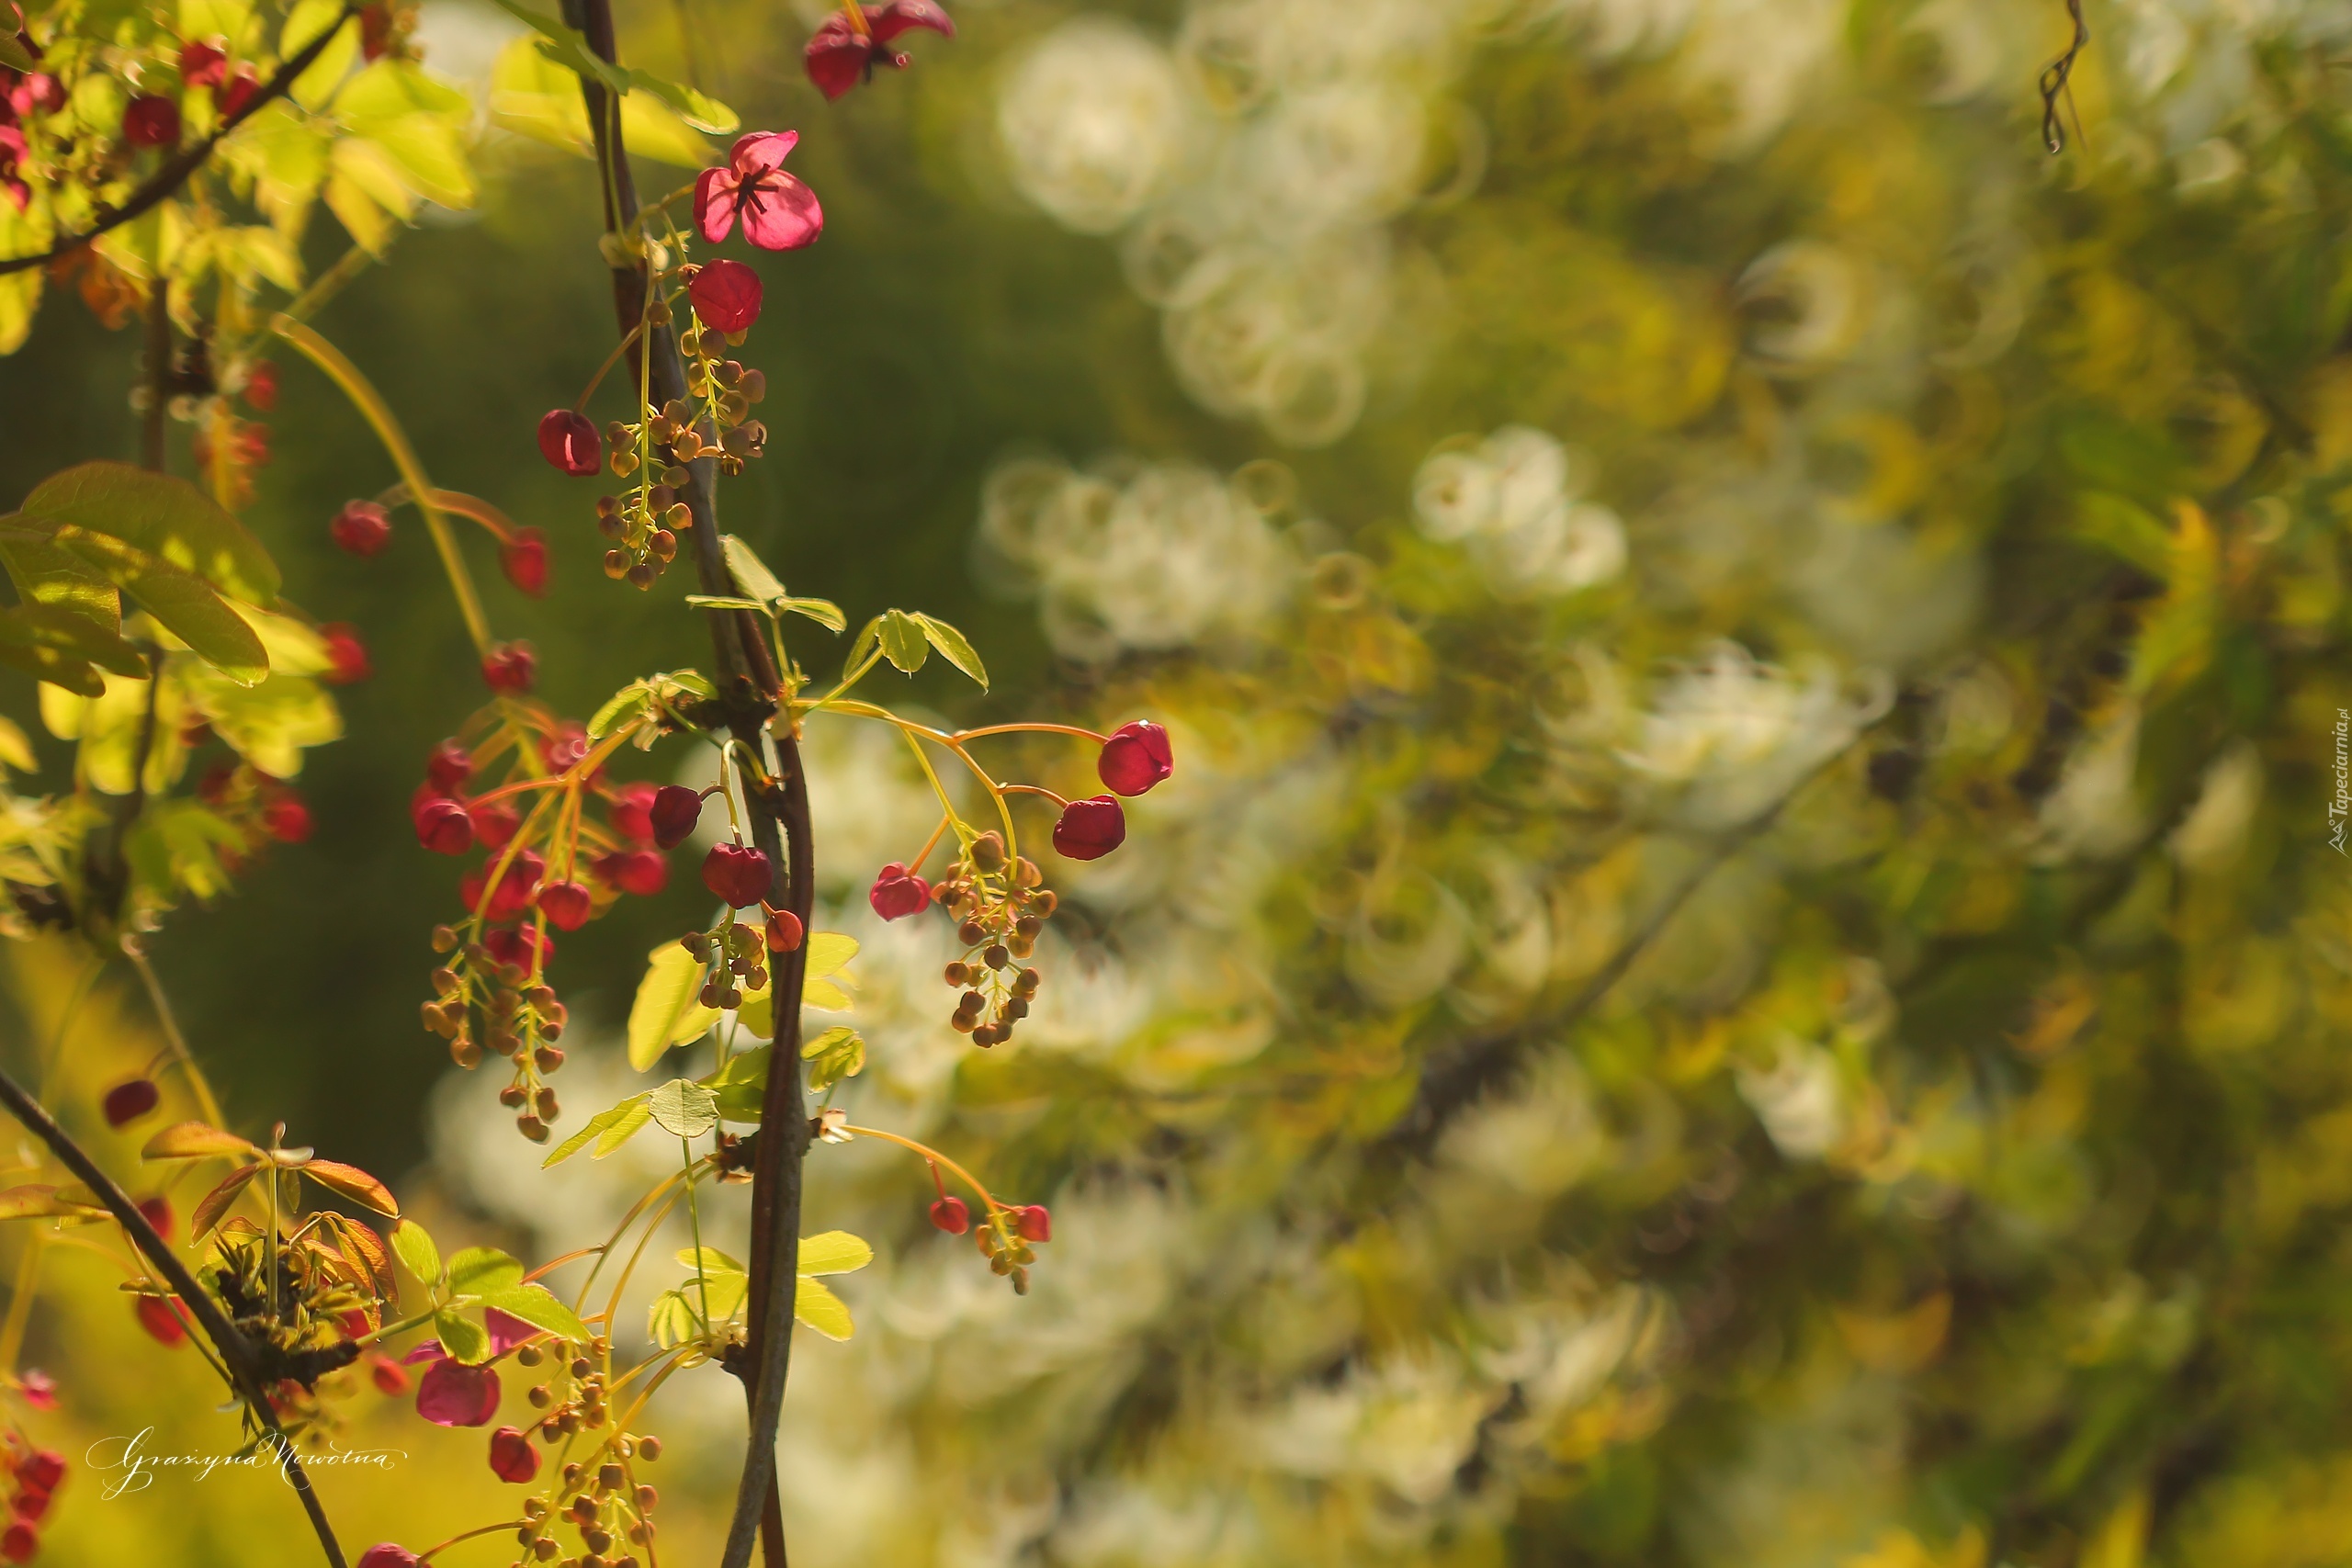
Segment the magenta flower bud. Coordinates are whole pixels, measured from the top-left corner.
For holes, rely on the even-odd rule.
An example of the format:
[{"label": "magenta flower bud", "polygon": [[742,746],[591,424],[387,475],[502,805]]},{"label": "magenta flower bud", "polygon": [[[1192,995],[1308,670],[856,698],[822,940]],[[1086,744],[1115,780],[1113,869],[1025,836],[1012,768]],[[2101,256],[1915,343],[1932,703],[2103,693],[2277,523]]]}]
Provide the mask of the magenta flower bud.
[{"label": "magenta flower bud", "polygon": [[548,884],[541,888],[537,897],[538,906],[554,926],[565,931],[577,931],[587,921],[592,912],[592,897],[590,890],[583,885],[575,881],[562,881]]},{"label": "magenta flower bud", "polygon": [[37,1486],[45,1491],[54,1491],[64,1477],[68,1462],[59,1450],[46,1449],[36,1451],[20,1469],[19,1475],[25,1483]]},{"label": "magenta flower bud", "polygon": [[649,811],[652,839],[663,850],[674,848],[691,835],[698,822],[703,798],[699,792],[688,786],[673,784],[662,786],[655,794]]},{"label": "magenta flower bud", "polygon": [[555,409],[544,415],[537,425],[537,445],[547,462],[574,478],[598,474],[603,465],[602,440],[593,423],[576,410]]},{"label": "magenta flower bud", "polygon": [[[508,862],[495,890],[492,892],[486,916],[493,921],[506,919],[530,908],[538,890],[544,869],[543,858],[535,852],[523,851]],[[460,899],[469,910],[481,907],[486,869],[469,873],[460,881]]]},{"label": "magenta flower bud", "polygon": [[501,1427],[492,1435],[489,1455],[490,1467],[502,1481],[516,1484],[527,1483],[537,1476],[540,1467],[540,1457],[525,1432],[514,1427]]},{"label": "magenta flower bud", "polygon": [[531,927],[500,927],[488,931],[483,940],[483,945],[493,960],[503,964],[510,964],[528,972],[534,967],[535,956],[537,966],[542,967],[552,959],[556,948],[552,938]]},{"label": "magenta flower bud", "polygon": [[500,547],[500,562],[502,570],[511,583],[529,596],[539,597],[545,594],[548,570],[546,540],[542,531],[536,527],[519,527]]},{"label": "magenta flower bud", "polygon": [[172,99],[152,95],[141,95],[131,99],[125,111],[122,130],[125,141],[133,146],[155,148],[175,146],[181,138],[181,118],[177,106]]},{"label": "magenta flower bud", "polygon": [[456,739],[447,739],[438,746],[427,761],[427,779],[436,793],[447,795],[456,793],[470,775],[473,765],[469,753]]},{"label": "magenta flower bud", "polygon": [[417,1554],[395,1543],[384,1542],[370,1547],[357,1561],[356,1568],[416,1568],[422,1561]]},{"label": "magenta flower bud", "polygon": [[387,509],[371,502],[355,500],[347,502],[330,523],[330,535],[334,543],[346,552],[364,558],[376,555],[388,546],[392,531]]},{"label": "magenta flower bud", "polygon": [[869,891],[869,904],[885,920],[893,920],[920,913],[931,902],[931,888],[922,877],[910,874],[902,863],[889,863],[883,867]]},{"label": "magenta flower bud", "polygon": [[964,1235],[969,1224],[967,1207],[959,1197],[946,1195],[939,1198],[930,1206],[930,1218],[935,1228],[952,1235]]},{"label": "magenta flower bud", "polygon": [[620,890],[636,896],[650,897],[661,893],[667,886],[668,863],[662,855],[653,851],[639,850],[616,852],[600,857],[591,867],[596,874]]},{"label": "magenta flower bud", "polygon": [[312,813],[299,795],[289,789],[277,791],[263,806],[260,812],[261,825],[270,837],[280,842],[297,844],[306,841],[313,830],[314,823]]},{"label": "magenta flower bud", "polygon": [[773,879],[768,855],[756,848],[724,842],[712,847],[703,864],[701,874],[705,887],[732,908],[743,908],[759,903],[770,889]]},{"label": "magenta flower bud", "polygon": [[1049,1213],[1043,1204],[1014,1208],[1016,1231],[1024,1239],[1038,1244],[1051,1241],[1051,1224]]},{"label": "magenta flower bud", "polygon": [[482,660],[481,671],[484,681],[493,691],[508,694],[519,694],[531,689],[536,674],[536,655],[528,643],[517,641],[496,645]]},{"label": "magenta flower bud", "polygon": [[478,1427],[486,1424],[496,1415],[501,1388],[496,1371],[489,1366],[469,1366],[446,1357],[434,1360],[419,1381],[416,1409],[425,1420],[445,1427]]},{"label": "magenta flower bud", "polygon": [[142,1077],[121,1083],[107,1092],[102,1100],[102,1111],[110,1128],[119,1129],[149,1114],[160,1102],[160,1090],[152,1079]]},{"label": "magenta flower bud", "polygon": [[1068,858],[1083,862],[1098,859],[1119,847],[1124,840],[1125,829],[1123,811],[1117,800],[1107,795],[1069,802],[1056,823],[1052,836],[1056,850]]},{"label": "magenta flower bud", "polygon": [[503,802],[492,802],[471,807],[477,842],[492,852],[501,850],[511,840],[520,825],[520,818],[514,809]]},{"label": "magenta flower bud", "polygon": [[653,842],[655,835],[650,808],[659,793],[653,784],[639,782],[621,785],[608,806],[608,821],[615,831],[630,842]]},{"label": "magenta flower bud", "polygon": [[413,811],[413,821],[419,842],[430,852],[450,855],[463,854],[472,846],[475,835],[471,815],[460,802],[444,797],[424,801]]},{"label": "magenta flower bud", "polygon": [[177,66],[184,85],[189,88],[210,87],[219,85],[226,75],[226,57],[220,49],[203,41],[191,41],[182,46],[177,58]]},{"label": "magenta flower bud", "polygon": [[718,259],[701,265],[688,284],[688,291],[695,313],[707,328],[727,334],[745,332],[757,321],[763,303],[763,284],[759,276],[750,265],[729,259]]},{"label": "magenta flower bud", "polygon": [[345,685],[368,680],[373,673],[369,654],[356,627],[346,623],[328,623],[319,627],[331,666],[320,678],[332,685]]},{"label": "magenta flower bud", "polygon": [[1165,729],[1151,721],[1135,721],[1122,727],[1106,740],[1098,758],[1098,776],[1116,795],[1141,796],[1172,773],[1172,751]]}]

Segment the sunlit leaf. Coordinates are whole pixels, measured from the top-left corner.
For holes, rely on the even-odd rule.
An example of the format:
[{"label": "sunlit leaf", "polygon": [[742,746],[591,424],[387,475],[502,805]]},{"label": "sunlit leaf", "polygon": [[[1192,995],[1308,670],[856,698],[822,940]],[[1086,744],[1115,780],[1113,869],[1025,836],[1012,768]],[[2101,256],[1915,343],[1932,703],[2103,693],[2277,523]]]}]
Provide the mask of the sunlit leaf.
[{"label": "sunlit leaf", "polygon": [[699,1003],[698,995],[705,975],[705,965],[673,941],[653,950],[633,1001],[627,1030],[629,1064],[637,1070],[647,1070],[670,1046],[700,1037],[722,1014]]},{"label": "sunlit leaf", "polygon": [[989,680],[978,656],[964,635],[955,627],[933,616],[919,614],[910,617],[920,625],[930,644],[960,671],[974,681],[984,690],[988,689]]},{"label": "sunlit leaf", "polygon": [[483,1306],[495,1309],[571,1341],[583,1344],[590,1337],[587,1330],[570,1308],[542,1286],[534,1283],[502,1289],[479,1292]]},{"label": "sunlit leaf", "polygon": [[[609,1153],[646,1121],[648,1091],[630,1096],[590,1119],[586,1125],[568,1138],[542,1160],[542,1168],[554,1166],[579,1152],[593,1141],[598,1141],[597,1158]],[[619,1135],[608,1144],[603,1141],[605,1134],[617,1131]]]},{"label": "sunlit leaf", "polygon": [[452,1309],[445,1307],[435,1314],[433,1323],[444,1350],[449,1358],[464,1364],[478,1365],[489,1359],[493,1351],[492,1341],[486,1328]]},{"label": "sunlit leaf", "polygon": [[710,1089],[692,1080],[678,1077],[655,1089],[646,1105],[652,1121],[675,1136],[691,1139],[707,1134],[718,1122],[718,1100]]},{"label": "sunlit leaf", "polygon": [[477,1296],[520,1286],[525,1270],[520,1261],[501,1250],[489,1247],[471,1247],[461,1250],[447,1260],[447,1280],[452,1291],[460,1295]]},{"label": "sunlit leaf", "polygon": [[28,494],[18,512],[116,538],[197,576],[218,590],[265,607],[275,602],[282,581],[275,561],[242,523],[191,482],[119,461],[85,462],[46,478]]},{"label": "sunlit leaf", "polygon": [[796,1319],[824,1337],[839,1341],[847,1341],[854,1332],[854,1321],[846,1304],[820,1280],[803,1276],[797,1279],[794,1310]]},{"label": "sunlit leaf", "polygon": [[803,1236],[799,1244],[797,1272],[806,1275],[828,1275],[852,1271],[864,1268],[872,1261],[874,1254],[870,1245],[854,1234],[836,1230]]},{"label": "sunlit leaf", "polygon": [[340,1195],[387,1216],[397,1216],[400,1211],[392,1194],[381,1181],[361,1169],[338,1162],[312,1159],[301,1168],[305,1175]]},{"label": "sunlit leaf", "polygon": [[412,1275],[428,1287],[439,1285],[443,1273],[443,1265],[436,1247],[427,1231],[413,1222],[403,1218],[391,1231],[390,1239],[393,1251]]},{"label": "sunlit leaf", "polygon": [[187,1121],[160,1130],[141,1147],[141,1157],[148,1159],[175,1159],[206,1157],[215,1156],[254,1156],[262,1152],[249,1141],[197,1121]]}]

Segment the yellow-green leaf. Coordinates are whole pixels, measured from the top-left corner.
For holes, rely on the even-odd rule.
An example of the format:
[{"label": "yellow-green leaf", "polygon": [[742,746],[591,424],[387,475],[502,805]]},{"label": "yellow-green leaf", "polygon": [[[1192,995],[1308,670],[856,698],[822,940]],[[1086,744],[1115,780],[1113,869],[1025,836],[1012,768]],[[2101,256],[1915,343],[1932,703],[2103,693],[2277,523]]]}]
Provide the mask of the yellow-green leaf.
[{"label": "yellow-green leaf", "polygon": [[824,1337],[839,1341],[847,1341],[854,1334],[854,1322],[846,1304],[820,1280],[804,1276],[797,1279],[794,1312],[796,1319]]},{"label": "yellow-green leaf", "polygon": [[662,944],[649,954],[649,964],[633,1000],[627,1033],[630,1065],[639,1072],[650,1068],[670,1046],[700,1037],[722,1014],[701,1004],[697,994],[703,983],[705,965],[673,942]]},{"label": "yellow-green leaf", "polygon": [[429,1235],[422,1226],[404,1219],[393,1227],[390,1236],[393,1250],[413,1276],[430,1288],[440,1283],[443,1269],[437,1247]]},{"label": "yellow-green leaf", "polygon": [[164,1128],[153,1135],[141,1149],[142,1159],[199,1158],[219,1156],[250,1156],[260,1153],[255,1145],[240,1136],[216,1129],[199,1121],[187,1121]]},{"label": "yellow-green leaf", "polygon": [[870,1244],[851,1233],[836,1230],[803,1236],[799,1243],[797,1271],[804,1275],[827,1275],[853,1271],[869,1265],[874,1256]]}]

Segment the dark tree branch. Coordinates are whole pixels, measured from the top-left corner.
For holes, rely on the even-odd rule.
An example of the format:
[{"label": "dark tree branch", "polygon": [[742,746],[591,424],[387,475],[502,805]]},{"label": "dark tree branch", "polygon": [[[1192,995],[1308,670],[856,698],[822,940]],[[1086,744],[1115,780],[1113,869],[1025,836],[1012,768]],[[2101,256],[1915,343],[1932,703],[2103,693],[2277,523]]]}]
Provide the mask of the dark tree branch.
[{"label": "dark tree branch", "polygon": [[253,115],[287,92],[308,67],[316,62],[341,29],[358,15],[360,6],[347,3],[333,25],[284,63],[276,73],[200,141],[168,159],[118,208],[109,210],[100,221],[87,231],[59,240],[46,251],[0,259],[0,276],[40,265],[80,249],[102,234],[132,220],[172,195],[207,161],[219,143]]},{"label": "dark tree branch", "polygon": [[[751,1429],[724,1561],[727,1568],[745,1568],[756,1538],[767,1568],[786,1568],[786,1549],[774,1459],[791,1342],[797,1269],[776,1265],[779,1258],[797,1261],[803,1166],[808,1137],[798,1059],[798,1024],[806,944],[772,965],[776,1032],[753,1168],[749,1343],[728,1365],[745,1384]],[[775,869],[769,902],[793,910],[807,930],[814,887],[806,786],[796,739],[788,731],[769,740],[764,729],[781,694],[781,680],[758,619],[747,611],[711,615],[713,647],[727,730],[775,781],[746,789],[752,840]],[[634,180],[618,128],[617,101],[600,82],[582,77],[581,88],[595,141],[607,232],[618,234],[639,209]],[[712,596],[735,594],[716,519],[713,457],[689,463],[683,497],[693,516],[691,535],[700,590]],[[628,351],[657,408],[686,393],[684,367],[673,328],[650,325]],[[625,339],[641,324],[649,280],[642,259],[611,268],[616,327]],[[580,30],[599,58],[616,62],[616,51],[609,0],[563,0],[563,20]],[[716,434],[706,422],[698,427],[708,440]]]},{"label": "dark tree branch", "polygon": [[241,1397],[269,1435],[264,1439],[275,1447],[332,1568],[346,1568],[346,1561],[308,1477],[277,1420],[260,1380],[258,1357],[252,1343],[236,1328],[129,1197],[31,1096],[5,1073],[0,1073],[0,1106],[43,1143],[66,1168],[93,1191],[126,1231],[137,1249],[169,1285],[220,1355]]}]

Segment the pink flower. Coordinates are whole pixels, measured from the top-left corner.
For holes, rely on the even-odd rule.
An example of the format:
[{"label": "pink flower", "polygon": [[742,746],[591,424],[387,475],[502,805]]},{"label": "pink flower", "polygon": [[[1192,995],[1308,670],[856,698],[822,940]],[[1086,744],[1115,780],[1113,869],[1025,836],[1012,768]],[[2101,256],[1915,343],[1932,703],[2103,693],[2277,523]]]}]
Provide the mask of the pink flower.
[{"label": "pink flower", "polygon": [[1054,827],[1052,837],[1055,849],[1069,859],[1089,862],[1110,853],[1125,840],[1124,813],[1116,799],[1106,795],[1069,802]]},{"label": "pink flower", "polygon": [[481,671],[484,681],[494,692],[518,694],[530,690],[536,672],[536,654],[526,641],[497,644],[482,660]]},{"label": "pink flower", "polygon": [[558,929],[567,931],[576,931],[586,922],[591,914],[592,899],[590,890],[583,885],[574,881],[550,883],[540,889],[537,899],[539,908]]},{"label": "pink flower", "polygon": [[551,465],[576,478],[596,475],[603,467],[601,438],[594,424],[583,414],[570,409],[554,409],[544,414],[537,426],[537,440],[543,457]]},{"label": "pink flower", "polygon": [[952,1235],[962,1235],[968,1229],[968,1208],[959,1197],[945,1195],[935,1200],[930,1208],[930,1220],[937,1229]]},{"label": "pink flower", "polygon": [[177,66],[184,85],[189,88],[216,86],[226,75],[226,57],[221,49],[201,40],[184,44],[178,54]]},{"label": "pink flower", "polygon": [[954,23],[933,0],[891,0],[878,7],[860,7],[854,18],[847,9],[831,14],[804,48],[804,71],[829,100],[837,100],[863,80],[870,80],[873,67],[878,63],[903,70],[910,62],[908,55],[885,47],[901,33],[920,27],[953,38]]},{"label": "pink flower", "polygon": [[471,757],[465,748],[453,739],[442,741],[428,760],[427,770],[428,781],[436,794],[454,794],[469,778],[473,769]]},{"label": "pink flower", "polygon": [[368,650],[356,627],[346,623],[329,623],[319,627],[331,667],[320,676],[329,684],[345,685],[367,680],[372,675],[372,665]]},{"label": "pink flower", "polygon": [[759,903],[773,885],[771,860],[763,851],[752,847],[723,842],[711,847],[702,868],[702,881],[709,891],[733,908],[743,908]]},{"label": "pink flower", "polygon": [[664,850],[675,847],[691,835],[698,822],[703,798],[701,793],[688,786],[673,784],[662,786],[655,795],[650,808],[649,817],[653,840]]},{"label": "pink flower", "polygon": [[330,523],[330,534],[335,544],[348,553],[364,558],[370,557],[381,551],[390,542],[391,527],[387,509],[372,502],[353,501],[346,503]]},{"label": "pink flower", "polygon": [[747,265],[723,257],[702,265],[689,282],[688,290],[695,316],[709,329],[729,334],[746,332],[756,321],[761,310],[763,290],[761,277]]},{"label": "pink flower", "polygon": [[1172,753],[1165,728],[1150,721],[1135,721],[1122,727],[1107,739],[1098,757],[1098,773],[1105,784],[1118,795],[1134,796],[1144,794],[1172,774]]},{"label": "pink flower", "polygon": [[527,972],[533,968],[533,953],[536,946],[539,968],[551,961],[556,948],[552,938],[532,927],[502,927],[489,931],[483,940],[484,947],[494,961]]},{"label": "pink flower", "polygon": [[371,1546],[358,1560],[356,1568],[416,1568],[422,1560],[416,1554],[396,1544],[386,1542]]},{"label": "pink flower", "polygon": [[695,184],[695,215],[700,232],[713,244],[726,240],[740,215],[748,241],[766,250],[792,250],[812,243],[822,231],[822,210],[813,191],[780,166],[797,144],[797,133],[790,130],[775,133],[752,133],[738,140],[730,151],[729,167],[703,170]]},{"label": "pink flower", "polygon": [[869,904],[885,920],[893,920],[921,912],[931,902],[931,887],[920,875],[910,874],[902,863],[889,863],[882,868],[869,892]]},{"label": "pink flower", "polygon": [[416,1406],[419,1414],[429,1422],[446,1427],[478,1427],[488,1423],[497,1411],[501,1390],[497,1372],[490,1366],[469,1366],[445,1357],[434,1360],[419,1382]]},{"label": "pink flower", "polygon": [[513,1427],[501,1427],[492,1435],[489,1461],[492,1471],[503,1481],[516,1484],[527,1483],[537,1475],[540,1466],[540,1456],[524,1431]]},{"label": "pink flower", "polygon": [[[34,1408],[44,1411],[55,1411],[59,1404],[56,1382],[49,1374],[38,1369],[27,1369],[20,1381],[22,1393],[28,1404]],[[61,1459],[57,1472],[62,1476],[63,1464]]]},{"label": "pink flower", "polygon": [[413,820],[420,844],[434,852],[450,855],[462,854],[473,845],[475,829],[471,816],[462,802],[437,796],[421,802],[413,808]]},{"label": "pink flower", "polygon": [[[489,902],[487,915],[492,921],[503,921],[530,908],[544,874],[544,861],[537,852],[523,851],[509,861]],[[481,907],[485,882],[485,870],[469,871],[460,881],[460,899],[469,910]]]},{"label": "pink flower", "polygon": [[1051,1237],[1050,1213],[1044,1205],[1028,1205],[1012,1210],[1017,1232],[1024,1240],[1039,1243],[1050,1242]]}]

